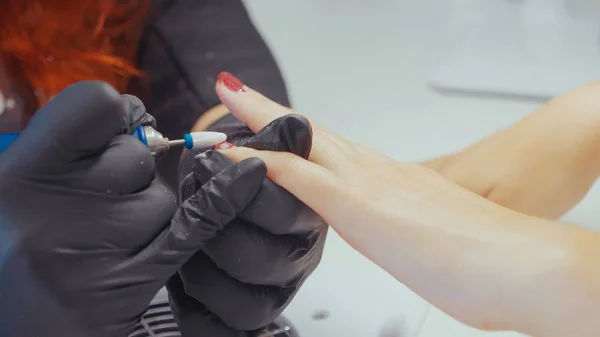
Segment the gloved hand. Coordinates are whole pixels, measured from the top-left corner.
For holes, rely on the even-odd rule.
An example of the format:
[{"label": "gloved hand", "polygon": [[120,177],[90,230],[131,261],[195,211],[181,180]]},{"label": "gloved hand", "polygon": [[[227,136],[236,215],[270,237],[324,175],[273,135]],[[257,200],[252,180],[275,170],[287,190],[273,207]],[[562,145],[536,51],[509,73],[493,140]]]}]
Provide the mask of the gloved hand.
[{"label": "gloved hand", "polygon": [[[252,336],[260,333],[262,328],[273,321],[288,305],[304,281],[317,266],[322,255],[327,229],[323,219],[285,190],[265,179],[260,190],[251,203],[216,236],[188,261],[168,285],[172,307],[183,337],[202,336]],[[273,122],[256,135],[236,120],[228,125],[224,124],[209,130],[229,133],[229,140],[237,145],[269,150],[292,152],[305,158],[309,155],[312,143],[312,133],[309,122],[304,118],[297,115],[287,115]],[[198,188],[225,167],[233,164],[230,159],[214,150],[202,154],[190,153],[183,160],[181,166],[182,176],[186,176],[182,184],[182,199],[186,200]]]},{"label": "gloved hand", "polygon": [[155,166],[153,157],[142,143],[127,133],[139,123],[152,123],[140,102],[132,97],[120,96],[109,86],[100,82],[82,82],[67,88],[36,114],[16,142],[0,155],[0,337],[53,337],[78,336],[125,337],[132,330],[154,295],[194,252],[211,238],[254,198],[264,179],[266,170],[260,160],[250,160],[225,167],[176,210],[176,198],[155,180]]}]

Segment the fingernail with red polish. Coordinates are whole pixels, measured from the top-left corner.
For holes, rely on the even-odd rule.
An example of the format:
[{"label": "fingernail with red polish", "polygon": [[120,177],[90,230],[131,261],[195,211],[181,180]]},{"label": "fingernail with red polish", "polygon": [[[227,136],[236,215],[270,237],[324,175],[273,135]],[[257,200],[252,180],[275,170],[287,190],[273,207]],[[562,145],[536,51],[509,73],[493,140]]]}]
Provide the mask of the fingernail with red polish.
[{"label": "fingernail with red polish", "polygon": [[244,84],[237,78],[231,74],[227,72],[221,72],[218,76],[218,81],[222,83],[227,88],[231,91],[236,92],[244,92]]},{"label": "fingernail with red polish", "polygon": [[224,150],[229,149],[235,147],[235,145],[226,141],[216,145],[215,149],[218,150]]}]

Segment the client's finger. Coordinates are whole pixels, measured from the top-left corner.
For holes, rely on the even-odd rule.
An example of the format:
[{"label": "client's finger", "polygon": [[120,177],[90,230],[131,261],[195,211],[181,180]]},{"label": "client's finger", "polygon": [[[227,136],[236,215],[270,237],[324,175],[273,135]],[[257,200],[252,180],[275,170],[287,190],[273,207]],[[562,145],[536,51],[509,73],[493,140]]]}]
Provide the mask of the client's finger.
[{"label": "client's finger", "polygon": [[[269,99],[245,85],[232,75],[228,73],[220,73],[216,87],[217,93],[223,103],[235,117],[244,123],[253,131],[257,133],[274,120],[288,114],[297,114],[296,112]],[[347,142],[323,128],[311,122],[313,133],[313,145],[309,160],[329,168],[333,166],[328,162],[331,153],[336,153],[340,144]]]},{"label": "client's finger", "polygon": [[[223,103],[235,117],[248,126],[253,132],[257,133],[272,121],[282,116],[293,113],[292,110],[277,103],[272,101],[245,85],[234,76],[225,72],[221,72],[218,77],[218,81],[216,85],[216,90],[219,97]],[[245,95],[238,95],[243,92]]]},{"label": "client's finger", "polygon": [[261,159],[267,164],[267,176],[270,180],[286,189],[320,215],[328,222],[327,215],[336,210],[340,206],[340,202],[344,197],[343,182],[335,175],[330,171],[316,164],[289,153],[265,151],[258,151],[253,149],[241,147],[237,147],[219,151],[236,161],[240,161],[247,158],[256,157]]}]

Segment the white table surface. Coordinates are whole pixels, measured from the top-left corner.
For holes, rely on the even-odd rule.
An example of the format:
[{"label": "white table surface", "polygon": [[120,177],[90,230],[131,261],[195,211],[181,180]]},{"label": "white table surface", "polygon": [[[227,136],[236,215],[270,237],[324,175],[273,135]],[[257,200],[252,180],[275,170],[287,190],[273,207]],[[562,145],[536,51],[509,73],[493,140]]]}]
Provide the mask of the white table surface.
[{"label": "white table surface", "polygon": [[449,12],[445,33],[444,53],[430,75],[430,82],[440,88],[453,90],[548,98],[558,95],[583,83],[593,81],[600,76],[600,2],[596,0],[527,0],[523,1],[505,0],[451,0],[454,4],[454,10]]},{"label": "white table surface", "polygon": [[[295,108],[345,137],[374,148],[398,160],[417,161],[457,150],[521,118],[540,105],[539,101],[513,101],[492,98],[446,95],[433,91],[426,83],[439,50],[442,26],[435,24],[444,20],[452,5],[452,1],[434,0],[247,0],[247,4],[257,25],[269,42],[286,76]],[[291,318],[303,337],[378,337],[382,329],[390,324],[403,325],[405,330],[401,336],[420,337],[448,336],[481,337],[490,334],[471,330],[433,309],[428,317],[428,304],[346,245],[335,233],[330,232],[322,264],[307,282],[285,314]],[[593,205],[600,200],[600,189],[594,189],[590,197],[572,214],[572,220],[584,224],[600,223],[600,212],[593,212]],[[329,317],[323,320],[313,320],[312,315],[321,310],[328,311]],[[505,333],[502,337],[515,336]]]}]

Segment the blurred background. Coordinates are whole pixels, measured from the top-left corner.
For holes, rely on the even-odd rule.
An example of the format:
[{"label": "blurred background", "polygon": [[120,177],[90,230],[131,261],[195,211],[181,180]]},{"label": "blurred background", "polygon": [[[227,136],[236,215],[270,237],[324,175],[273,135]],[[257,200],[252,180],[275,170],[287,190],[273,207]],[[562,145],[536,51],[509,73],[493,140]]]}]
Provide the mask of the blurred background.
[{"label": "blurred background", "polygon": [[[295,108],[345,137],[374,148],[400,161],[418,161],[455,151],[515,122],[537,108],[548,98],[600,77],[600,1],[594,0],[291,0],[247,0],[247,5],[256,24],[270,45],[286,77]],[[304,337],[354,336],[467,337],[499,337],[520,336],[513,333],[490,333],[473,330],[451,319],[428,304],[350,248],[332,232],[329,239],[323,262],[286,312]],[[600,189],[597,185],[579,206],[565,216],[563,221],[600,230]]]}]

